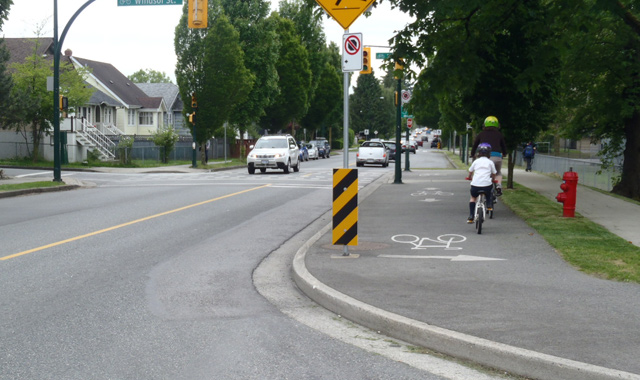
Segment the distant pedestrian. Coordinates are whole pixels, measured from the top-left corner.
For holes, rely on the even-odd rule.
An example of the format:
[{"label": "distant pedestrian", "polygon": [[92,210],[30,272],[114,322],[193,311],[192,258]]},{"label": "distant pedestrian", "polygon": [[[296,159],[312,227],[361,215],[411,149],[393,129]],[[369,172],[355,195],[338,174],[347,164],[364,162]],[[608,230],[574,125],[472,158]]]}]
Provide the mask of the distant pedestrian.
[{"label": "distant pedestrian", "polygon": [[526,171],[531,172],[532,170],[532,162],[534,158],[537,151],[537,147],[536,144],[531,141],[528,142],[528,143],[524,145],[523,150],[523,157],[526,163]]}]

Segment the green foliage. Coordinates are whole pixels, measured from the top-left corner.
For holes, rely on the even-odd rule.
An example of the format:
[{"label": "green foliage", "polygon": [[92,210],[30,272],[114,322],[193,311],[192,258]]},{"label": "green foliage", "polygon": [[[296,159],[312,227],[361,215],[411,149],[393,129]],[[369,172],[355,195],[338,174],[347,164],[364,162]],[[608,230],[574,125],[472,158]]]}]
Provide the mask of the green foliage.
[{"label": "green foliage", "polygon": [[118,144],[117,149],[120,160],[120,163],[126,165],[131,163],[131,149],[134,143],[134,138],[131,136],[122,136]]},{"label": "green foliage", "polygon": [[266,116],[262,118],[261,125],[272,133],[282,130],[290,123],[294,123],[302,119],[306,114],[309,108],[312,72],[310,68],[307,50],[302,44],[292,21],[283,18],[276,14],[272,14],[271,19],[277,26],[278,37],[281,44],[279,58],[276,65],[279,78],[280,91],[266,111]]},{"label": "green foliage", "polygon": [[165,72],[161,72],[151,69],[141,69],[128,76],[128,79],[135,83],[172,83],[171,79],[170,79]]},{"label": "green foliage", "polygon": [[370,130],[370,135],[373,136],[376,129],[380,135],[387,135],[395,131],[395,112],[391,111],[390,106],[392,106],[389,99],[384,99],[382,88],[379,81],[374,74],[368,75],[358,75],[357,84],[352,95],[350,97],[349,107],[350,115],[350,125],[357,131]]},{"label": "green foliage", "polygon": [[179,140],[179,136],[173,127],[169,125],[161,128],[156,131],[151,139],[155,145],[162,148],[161,153],[161,163],[168,163],[170,154],[173,150],[177,141]]},{"label": "green foliage", "polygon": [[239,33],[240,43],[245,55],[244,59],[245,65],[251,72],[255,78],[254,85],[245,100],[236,104],[231,114],[230,123],[243,132],[251,128],[265,113],[265,108],[272,103],[274,98],[278,92],[278,75],[275,65],[278,58],[279,43],[275,29],[275,23],[267,19],[270,8],[270,2],[263,0],[248,0],[244,1],[230,0],[221,0],[221,4],[231,23]]},{"label": "green foliage", "polygon": [[198,120],[196,124],[197,136],[197,141],[204,141],[215,135],[220,136],[224,135],[223,125],[230,117],[234,106],[245,101],[253,86],[256,77],[244,66],[244,53],[241,47],[238,33],[225,15],[221,13],[213,22],[211,29],[204,40],[205,45],[204,68],[201,81],[202,87],[198,97]]}]

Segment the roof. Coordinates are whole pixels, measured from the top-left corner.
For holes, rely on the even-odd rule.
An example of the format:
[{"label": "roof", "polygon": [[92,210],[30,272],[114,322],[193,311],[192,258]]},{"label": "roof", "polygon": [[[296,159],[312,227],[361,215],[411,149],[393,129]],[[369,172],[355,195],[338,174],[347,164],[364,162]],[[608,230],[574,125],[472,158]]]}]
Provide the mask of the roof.
[{"label": "roof", "polygon": [[7,65],[14,63],[23,63],[26,58],[33,55],[37,42],[38,44],[36,53],[41,56],[46,56],[47,59],[52,59],[54,54],[53,43],[53,38],[48,37],[44,38],[4,38],[5,47],[9,50],[10,57]]},{"label": "roof", "polygon": [[88,67],[92,70],[92,75],[111,91],[128,106],[138,106],[144,108],[158,108],[162,101],[162,97],[150,97],[112,65],[108,63],[99,62],[73,56],[75,57],[71,58],[83,66]]},{"label": "roof", "polygon": [[[123,104],[103,92],[99,90],[94,88],[94,92],[89,101],[85,104],[94,105],[99,105],[103,104],[114,107],[123,107]],[[92,87],[88,83],[87,86]]]},{"label": "roof", "polygon": [[171,110],[182,111],[182,103],[179,96],[179,87],[172,83],[135,83],[144,93],[150,97],[162,97],[167,105]]}]

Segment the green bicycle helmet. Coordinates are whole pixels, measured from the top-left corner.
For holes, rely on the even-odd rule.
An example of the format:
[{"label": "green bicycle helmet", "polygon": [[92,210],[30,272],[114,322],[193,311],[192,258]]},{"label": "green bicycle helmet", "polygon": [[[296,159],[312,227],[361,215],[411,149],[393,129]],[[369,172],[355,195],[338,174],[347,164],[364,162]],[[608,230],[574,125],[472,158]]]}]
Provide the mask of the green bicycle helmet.
[{"label": "green bicycle helmet", "polygon": [[485,119],[484,124],[484,126],[487,127],[491,126],[499,128],[499,123],[498,119],[494,116],[489,116]]}]

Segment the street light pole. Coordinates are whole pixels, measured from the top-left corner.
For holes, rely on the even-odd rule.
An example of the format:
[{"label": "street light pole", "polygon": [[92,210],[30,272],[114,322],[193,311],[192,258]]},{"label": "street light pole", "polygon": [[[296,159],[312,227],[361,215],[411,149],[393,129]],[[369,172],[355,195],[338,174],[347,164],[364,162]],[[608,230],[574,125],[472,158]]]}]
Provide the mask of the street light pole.
[{"label": "street light pole", "polygon": [[58,23],[57,0],[54,0],[54,62],[53,101],[54,105],[53,110],[54,148],[54,166],[53,171],[54,177],[53,182],[62,182],[61,175],[61,155],[60,132],[60,120],[59,97],[59,74],[61,48],[67,33],[70,27],[80,13],[96,0],[89,0],[77,10],[66,25],[59,39],[58,36]]}]

